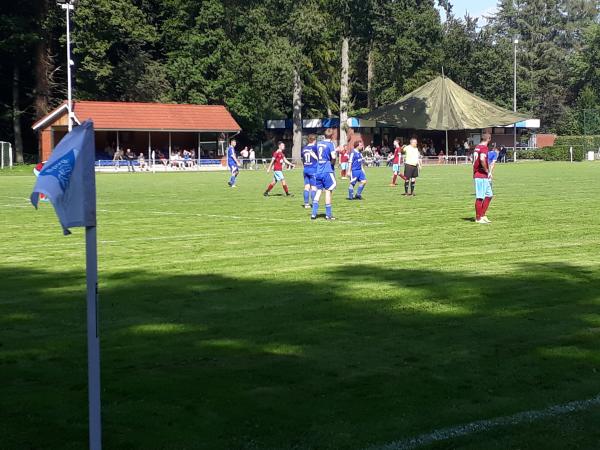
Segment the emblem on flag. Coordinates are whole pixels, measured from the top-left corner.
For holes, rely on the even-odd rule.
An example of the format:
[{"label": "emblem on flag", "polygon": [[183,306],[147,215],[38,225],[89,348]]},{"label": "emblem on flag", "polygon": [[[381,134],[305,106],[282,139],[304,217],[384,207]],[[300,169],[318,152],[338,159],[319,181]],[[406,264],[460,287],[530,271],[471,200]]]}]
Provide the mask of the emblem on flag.
[{"label": "emblem on flag", "polygon": [[39,174],[41,176],[54,176],[58,181],[63,192],[67,190],[73,170],[74,170],[76,157],[76,149],[72,149],[59,159],[50,164],[46,165]]}]

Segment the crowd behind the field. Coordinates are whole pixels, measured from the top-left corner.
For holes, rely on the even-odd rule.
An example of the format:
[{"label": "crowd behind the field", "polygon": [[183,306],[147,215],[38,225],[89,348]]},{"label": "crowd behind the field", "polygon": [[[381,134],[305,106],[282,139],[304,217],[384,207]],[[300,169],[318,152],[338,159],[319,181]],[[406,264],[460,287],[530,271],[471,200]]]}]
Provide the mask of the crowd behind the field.
[{"label": "crowd behind the field", "polygon": [[[129,172],[142,171],[150,171],[150,163],[157,164],[168,170],[178,170],[197,169],[199,165],[196,149],[188,149],[175,146],[173,151],[154,149],[148,152],[139,151],[129,148],[123,149],[119,148],[113,143],[105,148],[102,155],[105,159],[110,160],[115,170],[124,165]],[[462,143],[455,139],[447,154],[445,148],[436,148],[433,140],[425,139],[418,144],[418,149],[421,157],[429,163],[445,164],[451,161],[456,162],[460,160],[466,162],[472,162],[475,145],[472,141],[466,140]],[[393,167],[394,148],[385,141],[378,146],[372,142],[366,145],[361,152],[363,156],[365,167]],[[271,159],[257,158],[255,147],[245,145],[239,153],[240,169],[249,170],[257,170],[262,165],[266,164]],[[507,149],[503,146],[497,146],[494,142],[489,150],[498,152],[498,162],[506,162],[507,156]],[[339,156],[352,152],[348,145],[339,145],[335,148]],[[209,158],[222,159],[212,154]],[[285,164],[284,169],[288,169],[292,167]],[[397,138],[402,145],[403,138]]]}]

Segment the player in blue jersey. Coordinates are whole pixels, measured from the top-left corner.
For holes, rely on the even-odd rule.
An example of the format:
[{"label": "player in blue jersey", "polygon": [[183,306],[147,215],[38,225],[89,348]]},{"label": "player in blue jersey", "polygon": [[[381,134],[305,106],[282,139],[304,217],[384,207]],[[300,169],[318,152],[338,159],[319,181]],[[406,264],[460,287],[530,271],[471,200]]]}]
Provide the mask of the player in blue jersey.
[{"label": "player in blue jersey", "polygon": [[332,141],[334,130],[329,128],[325,132],[325,140],[317,142],[317,150],[318,162],[316,174],[316,185],[317,191],[314,198],[311,219],[315,220],[317,216],[321,194],[325,190],[325,207],[327,220],[336,220],[332,213],[332,207],[331,203],[333,190],[336,188],[336,183],[334,171],[335,162],[337,156],[335,147]]},{"label": "player in blue jersey", "polygon": [[233,188],[236,187],[236,179],[239,173],[239,168],[240,164],[237,158],[235,150],[236,144],[237,144],[235,139],[232,139],[229,146],[227,150],[227,159],[228,167],[230,171],[231,175],[229,182],[228,180],[228,185]]},{"label": "player in blue jersey", "polygon": [[[363,158],[362,153],[364,146],[362,141],[354,142],[354,148],[349,157],[349,166],[351,175],[350,179],[350,183],[348,191],[348,200],[362,200],[362,193],[367,182],[366,175],[363,169],[362,162]],[[354,189],[358,182],[359,186],[355,196]]]},{"label": "player in blue jersey", "polygon": [[490,180],[491,178],[492,180],[495,167],[495,165],[498,160],[498,156],[499,154],[497,144],[494,143],[489,151],[488,156],[489,162],[489,166]]},{"label": "player in blue jersey", "polygon": [[310,207],[309,200],[313,202],[317,190],[316,185],[316,174],[318,163],[316,135],[312,134],[308,136],[308,143],[302,150],[301,154],[304,167],[304,208],[309,209]]}]

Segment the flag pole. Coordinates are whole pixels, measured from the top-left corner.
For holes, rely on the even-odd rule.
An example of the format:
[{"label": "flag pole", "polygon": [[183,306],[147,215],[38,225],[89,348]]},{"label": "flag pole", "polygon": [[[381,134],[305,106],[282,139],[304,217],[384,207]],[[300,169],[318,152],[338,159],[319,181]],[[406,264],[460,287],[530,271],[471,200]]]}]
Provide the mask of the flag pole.
[{"label": "flag pole", "polygon": [[88,392],[89,426],[89,446],[90,450],[101,450],[101,412],[100,389],[100,357],[98,307],[98,275],[97,252],[97,233],[96,226],[86,226],[85,230],[86,242],[86,271],[87,293],[87,334],[88,356]]}]

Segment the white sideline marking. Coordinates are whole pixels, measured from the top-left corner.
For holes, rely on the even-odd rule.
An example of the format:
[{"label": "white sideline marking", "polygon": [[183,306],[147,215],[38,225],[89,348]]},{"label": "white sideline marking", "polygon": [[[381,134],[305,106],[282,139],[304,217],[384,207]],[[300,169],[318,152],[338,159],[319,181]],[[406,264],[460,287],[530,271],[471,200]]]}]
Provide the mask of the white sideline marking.
[{"label": "white sideline marking", "polygon": [[[307,214],[306,219],[290,219],[270,217],[266,218],[252,217],[247,217],[231,215],[196,213],[168,212],[170,211],[140,211],[141,214],[168,215],[204,217],[222,219],[243,220],[248,221],[252,220],[264,222],[296,223],[307,223],[311,221]],[[338,222],[346,224],[363,225],[385,225],[385,222],[369,222],[345,220],[338,219]],[[129,211],[106,209],[98,209],[97,212],[120,213],[129,213]]]},{"label": "white sideline marking", "polygon": [[[307,215],[306,219],[289,219],[269,217],[270,218],[248,217],[229,215],[214,214],[192,213],[186,213],[163,211],[140,211],[141,214],[168,215],[190,216],[223,219],[242,220],[246,221],[255,220],[263,222],[296,223],[309,223],[309,218]],[[364,225],[384,225],[387,223],[381,222],[370,222],[346,220],[339,219],[338,222],[343,224]],[[129,213],[129,211],[119,210],[97,209],[97,212],[116,213]],[[0,207],[25,208],[30,208],[32,205],[23,205],[5,204]]]},{"label": "white sideline marking", "polygon": [[31,205],[26,205],[28,206],[22,205],[17,205],[7,204],[3,204],[5,205],[0,205],[0,206],[4,207],[21,208],[28,208],[33,206]]},{"label": "white sideline marking", "polygon": [[555,405],[539,410],[533,410],[521,412],[512,415],[477,421],[453,427],[439,429],[429,433],[424,434],[411,438],[400,440],[385,444],[368,447],[368,450],[409,450],[437,442],[491,430],[496,428],[527,423],[571,413],[586,410],[594,406],[600,406],[600,394],[589,399],[569,402],[564,404]]}]

